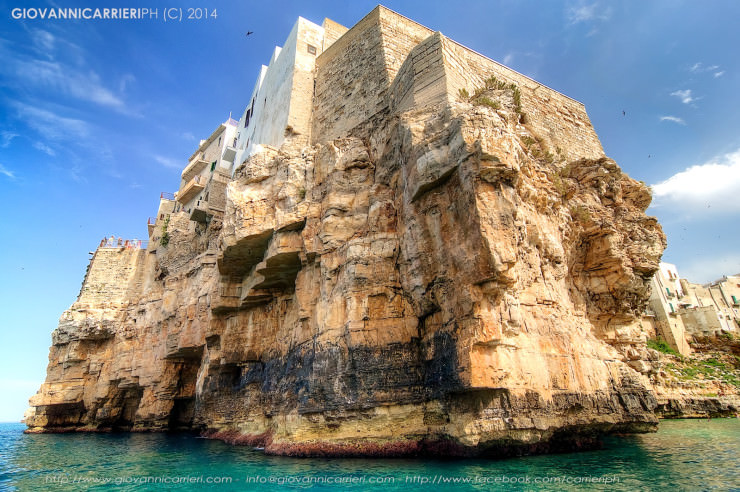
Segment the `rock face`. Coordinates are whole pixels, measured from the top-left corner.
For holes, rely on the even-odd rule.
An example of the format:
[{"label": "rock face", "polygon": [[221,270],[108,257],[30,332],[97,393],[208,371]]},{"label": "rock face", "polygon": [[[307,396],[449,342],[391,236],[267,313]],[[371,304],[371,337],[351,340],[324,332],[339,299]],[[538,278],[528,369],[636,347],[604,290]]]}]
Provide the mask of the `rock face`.
[{"label": "rock face", "polygon": [[128,429],[133,430],[195,429],[230,441],[264,445],[266,452],[293,455],[504,454],[574,448],[590,444],[602,432],[654,429],[656,402],[648,382],[645,343],[635,325],[648,299],[649,282],[666,242],[657,221],[643,214],[651,199],[647,187],[626,176],[603,152],[582,105],[416,25],[405,45],[394,34],[406,20],[378,8],[317,59],[313,135],[294,135],[279,149],[266,147],[238,167],[228,187],[227,211],[206,226],[193,224],[183,212],[171,215],[168,245],[151,244],[147,250],[98,249],[77,302],[64,314],[53,336],[47,380],[34,398],[26,421],[32,431]]}]

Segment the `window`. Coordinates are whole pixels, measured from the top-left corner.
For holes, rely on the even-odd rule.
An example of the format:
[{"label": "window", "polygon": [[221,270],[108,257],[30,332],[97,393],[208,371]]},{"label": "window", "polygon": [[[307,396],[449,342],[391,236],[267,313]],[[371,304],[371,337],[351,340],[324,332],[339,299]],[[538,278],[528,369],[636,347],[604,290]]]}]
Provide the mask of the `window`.
[{"label": "window", "polygon": [[218,145],[220,146],[222,139],[221,135],[218,140]]},{"label": "window", "polygon": [[212,173],[215,169],[217,162],[218,161],[213,161],[211,164],[210,172],[211,171]]},{"label": "window", "polygon": [[309,44],[307,46],[307,50],[309,54],[314,55],[316,55],[317,50],[315,49],[317,48]]}]

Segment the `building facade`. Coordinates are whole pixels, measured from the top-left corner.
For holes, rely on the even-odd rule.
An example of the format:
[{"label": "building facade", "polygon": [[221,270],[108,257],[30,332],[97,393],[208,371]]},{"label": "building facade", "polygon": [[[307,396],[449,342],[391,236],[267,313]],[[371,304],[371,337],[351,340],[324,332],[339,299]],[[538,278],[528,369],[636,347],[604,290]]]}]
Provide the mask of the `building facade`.
[{"label": "building facade", "polygon": [[215,214],[221,214],[225,211],[226,195],[226,186],[231,177],[236,153],[236,130],[237,122],[231,118],[221,124],[206,140],[202,140],[198,148],[191,156],[187,165],[181,174],[181,180],[179,189],[175,196],[178,203],[175,208],[175,212],[184,211],[190,215],[191,220],[198,222],[205,223]]},{"label": "building facade", "polygon": [[692,283],[686,279],[680,278],[676,266],[668,263],[661,263],[660,268],[651,281],[652,290],[649,311],[646,317],[653,335],[666,341],[670,346],[684,355],[689,354],[688,341],[694,338],[715,337],[723,333],[738,333],[740,326],[740,275],[726,276],[719,280],[704,285]]},{"label": "building facade", "polygon": [[247,106],[242,114],[238,125],[235,168],[251,155],[258,151],[263,144],[279,148],[289,136],[306,145],[309,141],[314,89],[316,58],[337,39],[346,32],[347,28],[325,18],[321,26],[299,17],[282,47],[275,47],[273,54],[268,66],[262,66]]}]

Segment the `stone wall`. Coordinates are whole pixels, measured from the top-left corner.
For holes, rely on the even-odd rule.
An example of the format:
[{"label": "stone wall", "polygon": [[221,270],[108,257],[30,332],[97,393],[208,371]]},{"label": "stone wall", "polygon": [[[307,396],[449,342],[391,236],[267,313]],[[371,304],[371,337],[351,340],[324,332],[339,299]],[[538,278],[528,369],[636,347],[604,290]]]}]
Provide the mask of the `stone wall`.
[{"label": "stone wall", "polygon": [[316,77],[313,104],[312,143],[325,141],[346,133],[353,127],[377,112],[383,106],[379,95],[390,83],[380,49],[382,42],[379,21],[379,8],[376,8],[342,36],[316,59]]},{"label": "stone wall", "polygon": [[[379,6],[359,22],[317,59],[317,69],[312,142],[316,143],[347,135],[356,126],[386,108],[394,96],[396,108],[402,110],[422,101],[427,103],[439,95],[444,83],[449,101],[457,100],[458,91],[464,87],[471,94],[491,75],[508,83],[515,83],[520,89],[522,110],[532,133],[544,141],[545,146],[567,159],[604,157],[603,149],[582,104],[439,34],[416,49],[426,39],[433,35],[433,31],[392,11]],[[409,62],[415,71],[416,86],[413,99],[405,100],[404,82],[395,80],[402,66],[412,53]],[[430,70],[429,64],[438,64],[443,57],[445,68],[444,80],[439,71],[429,73],[432,78],[425,80],[419,70]],[[395,87],[390,96],[386,91],[392,82]]]},{"label": "stone wall", "polygon": [[448,93],[455,99],[459,90],[464,88],[472,95],[476,88],[483,87],[485,78],[493,76],[500,80],[518,85],[521,93],[521,107],[525,117],[523,121],[527,123],[532,133],[545,141],[546,146],[550,148],[567,159],[604,157],[604,153],[597,135],[591,124],[583,104],[562,94],[445,37],[443,46],[447,72]]},{"label": "stone wall", "polygon": [[136,276],[137,270],[141,267],[147,250],[136,249],[99,247],[91,259],[86,276],[76,303],[81,306],[98,307],[108,304],[117,304],[125,300],[127,296],[136,286],[131,283]]},{"label": "stone wall", "polygon": [[402,112],[416,107],[443,102],[449,99],[447,81],[445,70],[445,61],[442,54],[442,42],[443,36],[439,33],[435,33],[417,45],[411,52],[397,74],[391,86],[389,93],[390,107],[397,112]]},{"label": "stone wall", "polygon": [[723,327],[721,324],[714,306],[705,306],[686,309],[681,309],[679,313],[685,329],[688,334],[699,337],[708,337],[715,336],[721,333]]},{"label": "stone wall", "polygon": [[[322,51],[324,33],[322,29],[300,17],[298,24],[298,29],[296,37],[295,46],[286,47],[281,54],[294,57],[294,68],[292,76],[292,85],[289,102],[287,128],[282,129],[284,137],[290,136],[295,137],[300,135],[302,143],[307,144],[310,132],[315,61]],[[264,142],[269,144],[279,146],[281,142]],[[309,52],[310,47],[314,49],[313,53]],[[290,53],[285,53],[286,49]]]},{"label": "stone wall", "polygon": [[322,24],[322,28],[324,29],[324,35],[322,43],[322,52],[326,50],[338,39],[348,31],[348,28],[331,20],[332,19],[325,18]]}]

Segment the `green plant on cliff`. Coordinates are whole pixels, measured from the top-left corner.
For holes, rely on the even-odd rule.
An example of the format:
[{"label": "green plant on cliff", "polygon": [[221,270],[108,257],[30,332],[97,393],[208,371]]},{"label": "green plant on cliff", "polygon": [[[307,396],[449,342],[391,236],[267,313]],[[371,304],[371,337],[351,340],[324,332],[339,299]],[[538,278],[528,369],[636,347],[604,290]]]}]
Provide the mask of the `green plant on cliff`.
[{"label": "green plant on cliff", "polygon": [[570,213],[573,218],[578,221],[582,223],[587,223],[591,221],[591,216],[589,211],[584,205],[578,204],[579,205],[574,205],[569,208]]},{"label": "green plant on cliff", "polygon": [[525,136],[521,138],[522,143],[528,148],[537,143],[537,140],[529,136]]},{"label": "green plant on cliff", "polygon": [[521,115],[522,113],[521,102],[521,93],[519,89],[516,85],[512,84],[511,83],[511,87],[513,92],[513,99],[516,113]]},{"label": "green plant on cliff", "polygon": [[[681,358],[678,363],[669,363],[665,365],[666,369],[681,381],[690,382],[698,382],[715,381],[734,386],[740,389],[740,375],[738,369],[731,363],[727,363],[720,359],[726,356],[717,353],[717,356],[702,360],[691,357],[687,358]],[[656,342],[649,340],[647,346],[651,346],[651,342]],[[666,343],[662,340],[658,340],[664,344]],[[676,355],[674,350],[672,355]]]},{"label": "green plant on cliff", "polygon": [[719,337],[720,338],[725,340],[729,342],[733,342],[737,339],[736,338],[732,333],[728,332],[722,332]]},{"label": "green plant on cliff", "polygon": [[481,105],[487,106],[495,110],[501,109],[501,105],[499,101],[495,101],[487,97],[483,96],[478,98],[477,97],[476,104]]},{"label": "green plant on cliff", "polygon": [[167,216],[163,224],[162,229],[162,234],[160,240],[160,245],[164,247],[165,247],[169,244],[170,236],[168,232],[168,225],[170,218],[171,217]]},{"label": "green plant on cliff", "polygon": [[564,201],[567,197],[570,190],[567,182],[563,179],[557,174],[555,174],[552,179],[553,181],[553,186],[559,197]]},{"label": "green plant on cliff", "polygon": [[493,75],[489,76],[484,82],[485,88],[488,90],[502,90],[506,89],[507,85],[504,81],[499,80]]},{"label": "green plant on cliff", "polygon": [[511,91],[512,98],[515,112],[521,117],[523,114],[521,108],[521,92],[517,85],[513,83],[508,84],[504,81],[497,79],[493,74],[484,80],[484,85],[480,87],[475,88],[472,95],[464,87],[458,91],[458,98],[465,102],[469,102],[475,105],[480,105],[490,107],[495,110],[501,109],[501,105],[500,101],[491,99],[486,94],[492,91]]},{"label": "green plant on cliff", "polygon": [[659,338],[657,339],[647,339],[647,347],[666,354],[675,355],[673,356],[681,357],[679,353],[670,347],[665,340]]}]

